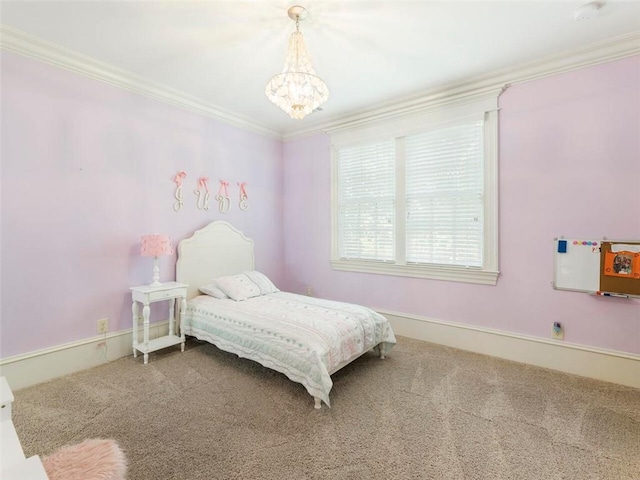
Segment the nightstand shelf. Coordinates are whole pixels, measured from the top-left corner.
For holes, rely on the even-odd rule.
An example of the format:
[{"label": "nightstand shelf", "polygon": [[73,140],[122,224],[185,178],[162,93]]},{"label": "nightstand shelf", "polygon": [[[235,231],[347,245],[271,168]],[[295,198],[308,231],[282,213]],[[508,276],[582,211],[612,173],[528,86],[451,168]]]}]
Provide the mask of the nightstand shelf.
[{"label": "nightstand shelf", "polygon": [[144,343],[139,343],[136,347],[137,350],[142,353],[149,353],[157,350],[176,345],[183,343],[183,339],[179,336],[173,335],[168,335],[158,338],[149,340],[147,347]]},{"label": "nightstand shelf", "polygon": [[[144,356],[144,364],[148,363],[149,353],[161,349],[180,344],[182,352],[184,350],[185,338],[181,327],[179,336],[176,332],[176,323],[175,306],[176,300],[180,301],[180,309],[179,318],[182,319],[186,308],[187,284],[176,282],[168,282],[157,286],[145,285],[131,288],[132,296],[133,330],[133,353],[135,358],[140,351]],[[169,334],[155,339],[149,339],[149,328],[150,304],[159,301],[170,301],[169,316]],[[138,326],[140,318],[143,322],[143,342],[138,342]],[[139,309],[139,304],[143,305],[141,318]]]}]

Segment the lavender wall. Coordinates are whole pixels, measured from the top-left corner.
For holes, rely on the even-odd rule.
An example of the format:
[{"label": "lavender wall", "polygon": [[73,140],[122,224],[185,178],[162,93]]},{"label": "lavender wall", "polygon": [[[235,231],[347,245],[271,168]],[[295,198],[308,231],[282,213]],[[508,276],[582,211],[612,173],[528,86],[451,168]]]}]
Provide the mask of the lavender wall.
[{"label": "lavender wall", "polygon": [[[169,233],[176,242],[215,219],[227,220],[256,240],[256,266],[270,275],[282,288],[303,293],[310,286],[317,296],[357,302],[383,309],[547,338],[553,320],[566,324],[566,341],[640,354],[640,301],[597,297],[550,289],[553,267],[552,238],[558,235],[640,239],[640,56],[511,87],[501,96],[500,146],[500,248],[501,274],[496,287],[333,271],[330,266],[330,165],[328,136],[320,135],[284,144],[260,136],[3,51],[2,56],[2,162],[0,358],[95,336],[96,319],[109,317],[111,332],[131,327],[129,286],[149,283],[152,260],[139,256],[139,237],[146,233]],[[235,205],[228,215],[197,210],[192,192],[198,176],[208,176],[213,187],[219,179],[248,182],[251,208],[241,213]],[[185,206],[179,214],[172,211],[173,175],[185,169]],[[163,281],[174,278],[175,257],[160,260]]]},{"label": "lavender wall", "polygon": [[330,266],[330,140],[325,134],[293,141],[284,145],[285,205],[284,211],[286,288],[302,293],[310,286],[317,296],[360,303],[376,308],[539,337],[549,338],[552,322],[559,321],[565,324],[565,341],[574,343],[640,354],[640,300],[595,297],[580,293],[552,290],[550,283],[553,277],[553,238],[558,235],[640,239],[640,55],[630,58],[511,87],[500,98],[500,275],[497,286],[488,286],[368,274],[333,271]]},{"label": "lavender wall", "polygon": [[[155,101],[23,57],[2,52],[2,173],[0,358],[96,336],[96,320],[108,316],[111,332],[131,328],[130,286],[150,283],[153,260],[139,256],[139,236],[149,233],[168,233],[175,243],[215,219],[227,220],[256,241],[256,265],[280,284],[283,280],[282,197],[282,144]],[[193,191],[198,176],[207,176],[215,190],[219,179],[231,181],[232,209],[226,216],[218,213],[214,202],[209,212],[197,210]],[[179,214],[172,210],[175,174],[186,170],[184,208]],[[237,207],[237,185],[239,181],[247,182],[251,208],[242,213]],[[161,281],[175,279],[175,256],[160,259]]]}]

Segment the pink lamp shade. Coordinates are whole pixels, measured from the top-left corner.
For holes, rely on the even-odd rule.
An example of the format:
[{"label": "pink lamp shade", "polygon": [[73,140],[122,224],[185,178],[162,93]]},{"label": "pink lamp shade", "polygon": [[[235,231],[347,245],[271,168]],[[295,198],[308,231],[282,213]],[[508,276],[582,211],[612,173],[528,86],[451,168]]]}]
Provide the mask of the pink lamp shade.
[{"label": "pink lamp shade", "polygon": [[141,256],[150,256],[154,258],[153,279],[151,286],[157,286],[161,285],[159,278],[159,272],[158,257],[160,256],[173,255],[173,249],[170,237],[167,235],[153,234],[155,235],[148,235],[142,236],[141,243]]},{"label": "pink lamp shade", "polygon": [[141,247],[141,256],[150,256],[154,257],[168,255],[173,255],[173,250],[171,240],[168,235],[153,234],[155,235],[146,235],[142,236]]}]

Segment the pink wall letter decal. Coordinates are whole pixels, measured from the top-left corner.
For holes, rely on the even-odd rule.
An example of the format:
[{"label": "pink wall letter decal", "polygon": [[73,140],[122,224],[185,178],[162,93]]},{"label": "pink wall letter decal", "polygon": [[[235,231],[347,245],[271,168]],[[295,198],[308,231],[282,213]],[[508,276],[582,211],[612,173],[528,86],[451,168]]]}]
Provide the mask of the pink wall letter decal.
[{"label": "pink wall letter decal", "polygon": [[239,189],[239,198],[240,196],[239,206],[240,210],[247,210],[248,206],[248,195],[246,191],[246,187],[247,183],[245,182],[240,182],[242,183],[238,183]]},{"label": "pink wall letter decal", "polygon": [[173,206],[174,211],[178,212],[182,207],[184,202],[183,201],[182,182],[184,177],[186,177],[186,172],[182,171],[175,176],[174,181],[177,185],[175,193],[175,197],[176,201]]},{"label": "pink wall letter decal", "polygon": [[230,208],[230,199],[228,191],[229,182],[224,180],[220,180],[220,185],[218,193],[216,199],[219,203],[219,209],[220,213],[227,213]]}]

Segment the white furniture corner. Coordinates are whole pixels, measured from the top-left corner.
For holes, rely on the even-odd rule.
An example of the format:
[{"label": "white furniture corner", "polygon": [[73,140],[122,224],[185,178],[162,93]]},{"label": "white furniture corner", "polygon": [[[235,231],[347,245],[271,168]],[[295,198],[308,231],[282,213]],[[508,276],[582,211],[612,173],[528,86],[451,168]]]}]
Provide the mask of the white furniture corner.
[{"label": "white furniture corner", "polygon": [[[149,353],[170,346],[181,344],[181,351],[184,351],[185,337],[181,327],[178,335],[175,306],[176,300],[180,302],[179,319],[183,318],[186,306],[188,284],[176,282],[168,282],[157,286],[148,285],[131,287],[132,295],[133,330],[133,353],[136,358],[138,351],[144,354],[144,365],[148,363]],[[150,304],[159,301],[170,301],[169,316],[169,331],[168,335],[149,340]],[[139,343],[138,334],[140,318],[143,322],[143,341]],[[142,305],[142,316],[140,316],[139,305]]]},{"label": "white furniture corner", "polygon": [[4,376],[0,378],[0,478],[3,480],[49,480],[38,455],[26,459],[20,441],[12,421],[11,413],[14,396]]},{"label": "white furniture corner", "polygon": [[12,416],[12,404],[14,400],[14,397],[12,392],[5,377],[0,377],[0,421],[11,420]]}]

